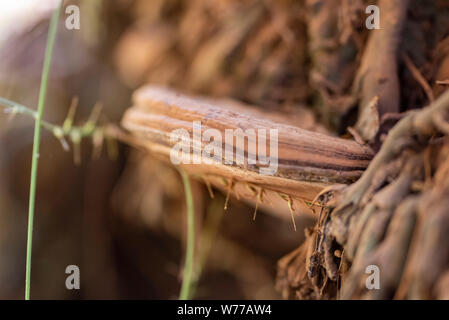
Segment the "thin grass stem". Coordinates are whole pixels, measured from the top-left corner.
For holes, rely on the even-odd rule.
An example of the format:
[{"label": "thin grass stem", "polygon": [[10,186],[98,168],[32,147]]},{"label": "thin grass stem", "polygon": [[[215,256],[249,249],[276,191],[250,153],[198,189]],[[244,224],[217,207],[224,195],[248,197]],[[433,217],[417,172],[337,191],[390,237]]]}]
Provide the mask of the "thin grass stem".
[{"label": "thin grass stem", "polygon": [[191,299],[192,292],[193,292],[192,288],[194,281],[194,258],[195,236],[195,217],[193,197],[189,178],[183,169],[179,169],[180,173],[182,177],[186,199],[187,211],[187,236],[186,251],[185,264],[184,268],[182,285],[179,300],[187,300]]},{"label": "thin grass stem", "polygon": [[39,97],[37,112],[35,118],[35,124],[33,144],[30,186],[29,203],[28,222],[27,241],[26,264],[25,295],[25,300],[30,300],[31,265],[34,219],[35,205],[38,162],[39,154],[41,125],[48,84],[48,80],[54,45],[57,31],[57,27],[63,1],[61,1],[57,9],[54,10],[51,18],[43,67]]}]

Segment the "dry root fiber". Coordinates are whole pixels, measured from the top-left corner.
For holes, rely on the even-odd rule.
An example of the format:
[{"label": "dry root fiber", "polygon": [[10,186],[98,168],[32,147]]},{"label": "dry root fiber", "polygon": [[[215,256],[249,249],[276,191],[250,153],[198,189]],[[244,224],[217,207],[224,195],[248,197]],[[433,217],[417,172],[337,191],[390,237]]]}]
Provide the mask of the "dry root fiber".
[{"label": "dry root fiber", "polygon": [[[445,201],[448,191],[444,179],[448,130],[443,111],[447,110],[447,95],[435,101],[449,86],[449,8],[446,0],[413,1],[401,0],[279,0],[218,1],[192,0],[151,1],[135,0],[134,24],[124,32],[115,51],[115,62],[119,72],[131,88],[149,83],[172,87],[190,93],[219,97],[231,97],[279,114],[297,115],[303,120],[307,111],[307,121],[297,121],[293,125],[312,131],[340,135],[349,131],[356,141],[379,152],[359,182],[348,187],[338,185],[330,187],[317,199],[318,205],[313,206],[320,221],[315,228],[307,231],[308,239],[302,247],[279,262],[278,286],[287,298],[441,298],[449,296],[449,273],[447,269],[447,246],[444,240],[447,212]],[[242,200],[252,197],[254,206],[261,207],[270,202],[270,193],[285,203],[274,208],[286,208],[286,201],[299,211],[298,191],[303,196],[306,189],[277,190],[272,183],[260,184],[248,180],[248,176],[212,175],[201,167],[199,174],[206,183],[233,194]],[[365,268],[368,263],[378,265],[381,272],[381,291],[365,290]],[[369,30],[365,27],[366,7],[370,4],[378,5],[381,12],[381,30]],[[410,114],[410,110],[421,109],[426,103],[434,103],[432,107]],[[334,181],[331,183],[349,183],[353,181]],[[263,189],[263,197],[258,197],[258,191]],[[140,110],[132,108],[128,115]]]},{"label": "dry root fiber", "polygon": [[[449,91],[422,111],[412,113],[403,118],[390,132],[383,146],[359,181],[348,187],[331,187],[321,193],[315,200],[325,207],[319,212],[319,220],[315,228],[306,232],[307,240],[298,250],[280,260],[278,267],[278,286],[285,298],[332,299],[338,298],[345,299],[443,299],[448,297],[449,243],[449,146],[447,118],[449,107]],[[380,271],[380,290],[369,290],[366,286],[366,267],[376,265]]]}]

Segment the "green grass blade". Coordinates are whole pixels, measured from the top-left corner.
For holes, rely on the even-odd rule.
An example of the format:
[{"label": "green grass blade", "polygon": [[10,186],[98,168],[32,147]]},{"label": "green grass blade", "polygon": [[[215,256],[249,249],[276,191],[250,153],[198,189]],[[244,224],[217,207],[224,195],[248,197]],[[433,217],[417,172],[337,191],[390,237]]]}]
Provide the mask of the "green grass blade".
[{"label": "green grass blade", "polygon": [[62,0],[58,7],[53,13],[51,18],[43,67],[39,97],[37,112],[35,121],[34,138],[33,143],[32,160],[30,185],[29,204],[28,221],[27,242],[26,265],[25,294],[25,300],[30,300],[30,294],[31,266],[33,230],[35,205],[36,188],[38,164],[40,141],[40,131],[48,83],[48,79],[57,29],[58,22],[62,6]]},{"label": "green grass blade", "polygon": [[187,233],[186,254],[182,285],[179,300],[186,300],[191,299],[192,289],[193,284],[194,280],[194,257],[195,235],[195,217],[193,198],[190,182],[188,175],[183,171],[185,170],[180,169],[181,176],[183,181],[187,207]]}]

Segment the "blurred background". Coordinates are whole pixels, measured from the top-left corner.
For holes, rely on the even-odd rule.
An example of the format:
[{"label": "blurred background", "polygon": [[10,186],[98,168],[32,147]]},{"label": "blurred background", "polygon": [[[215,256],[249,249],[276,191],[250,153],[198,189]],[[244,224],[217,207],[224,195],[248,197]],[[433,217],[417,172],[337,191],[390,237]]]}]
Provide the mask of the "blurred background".
[{"label": "blurred background", "polygon": [[[65,26],[66,13],[62,12],[52,64],[44,120],[62,125],[73,97],[80,98],[75,123],[86,121],[94,105],[99,101],[104,106],[100,123],[118,123],[125,109],[131,106],[132,91],[146,83],[160,84],[200,94],[231,97],[266,108],[302,114],[306,126],[318,126],[313,112],[302,106],[310,99],[306,65],[306,36],[303,1],[221,0],[81,0],[64,2],[64,6],[75,3],[80,9],[81,29],[68,31]],[[31,298],[39,299],[173,299],[178,297],[185,249],[185,202],[182,184],[176,170],[139,151],[120,144],[118,157],[112,157],[104,150],[101,159],[92,160],[92,141],[83,141],[81,165],[74,165],[72,152],[65,152],[55,137],[43,131],[39,164],[32,267]],[[193,180],[197,219],[197,264],[203,271],[196,290],[196,299],[276,299],[281,297],[275,289],[276,264],[278,259],[298,246],[303,240],[303,228],[314,223],[311,217],[297,217],[298,232],[294,232],[290,221],[260,211],[256,221],[252,221],[253,209],[232,198],[228,212],[223,213],[224,196],[217,191],[212,200],[203,184]],[[0,113],[0,299],[22,299],[24,295],[26,236],[33,123],[31,118],[18,115],[12,120]],[[0,96],[36,109],[50,14],[57,2],[48,0],[2,0],[0,4]],[[65,289],[66,266],[79,265],[81,276],[81,290]]]}]

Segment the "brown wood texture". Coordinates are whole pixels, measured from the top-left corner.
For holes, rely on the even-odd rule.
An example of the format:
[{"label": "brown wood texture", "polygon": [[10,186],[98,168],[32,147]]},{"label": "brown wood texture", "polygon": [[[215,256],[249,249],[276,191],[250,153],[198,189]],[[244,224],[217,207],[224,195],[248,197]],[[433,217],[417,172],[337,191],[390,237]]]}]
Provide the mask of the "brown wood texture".
[{"label": "brown wood texture", "polygon": [[[305,130],[292,125],[288,117],[278,114],[269,114],[250,106],[228,100],[215,100],[188,96],[172,90],[147,85],[134,93],[134,106],[127,110],[122,120],[122,126],[130,132],[135,143],[156,154],[168,159],[174,143],[170,142],[170,135],[173,130],[182,128],[193,134],[193,121],[201,121],[202,131],[211,128],[219,130],[224,137],[224,129],[278,129],[278,171],[273,175],[260,175],[257,166],[246,164],[242,165],[217,163],[211,164],[195,164],[181,165],[190,173],[204,178],[213,184],[223,189],[232,181],[232,187],[238,189],[239,184],[247,185],[249,194],[243,194],[243,198],[254,197],[257,187],[264,188],[264,197],[270,191],[280,194],[285,200],[285,196],[295,199],[310,201],[325,187],[330,184],[341,183],[346,184],[356,181],[368,165],[373,155],[369,148],[355,142]],[[241,189],[240,194],[245,193]]]}]

